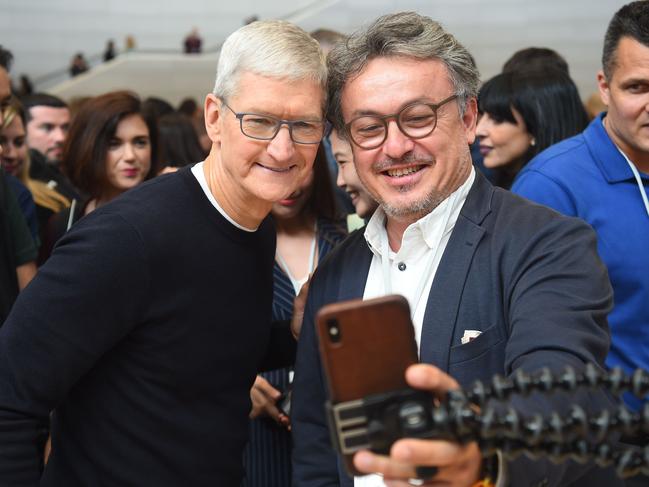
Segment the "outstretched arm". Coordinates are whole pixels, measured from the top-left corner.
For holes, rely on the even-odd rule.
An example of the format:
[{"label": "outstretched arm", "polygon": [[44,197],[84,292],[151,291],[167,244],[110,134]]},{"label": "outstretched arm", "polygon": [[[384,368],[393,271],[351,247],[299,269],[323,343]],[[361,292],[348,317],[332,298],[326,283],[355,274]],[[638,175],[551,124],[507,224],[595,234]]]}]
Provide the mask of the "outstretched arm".
[{"label": "outstretched arm", "polygon": [[[389,456],[384,456],[365,451],[358,452],[354,458],[354,464],[359,471],[366,473],[381,473],[388,486],[410,486],[407,481],[418,477],[416,468],[422,466],[437,467],[437,473],[430,481],[450,486],[463,487],[470,486],[479,480],[481,474],[482,456],[476,442],[461,444],[447,441],[433,440],[403,439],[394,443]],[[412,387],[428,391],[441,399],[448,390],[459,388],[458,383],[450,376],[431,365],[418,364],[410,367],[406,372],[406,379]]]}]

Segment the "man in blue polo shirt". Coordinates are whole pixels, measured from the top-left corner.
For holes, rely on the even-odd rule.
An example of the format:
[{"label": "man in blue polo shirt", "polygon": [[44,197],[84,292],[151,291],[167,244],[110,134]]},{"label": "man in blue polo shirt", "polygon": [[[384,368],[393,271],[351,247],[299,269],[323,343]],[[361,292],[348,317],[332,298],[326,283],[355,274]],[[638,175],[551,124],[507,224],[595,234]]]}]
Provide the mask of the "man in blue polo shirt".
[{"label": "man in blue polo shirt", "polygon": [[[608,367],[621,366],[628,371],[640,367],[649,370],[649,202],[647,196],[649,183],[649,1],[637,1],[622,7],[611,20],[605,37],[603,53],[603,70],[598,75],[599,91],[608,111],[597,116],[583,133],[551,147],[537,156],[520,174],[512,188],[513,192],[567,214],[585,219],[597,231],[599,252],[607,266],[614,291],[615,308],[609,316],[612,339],[612,346],[607,361]],[[629,396],[627,402],[633,409],[640,407],[640,401]]]}]

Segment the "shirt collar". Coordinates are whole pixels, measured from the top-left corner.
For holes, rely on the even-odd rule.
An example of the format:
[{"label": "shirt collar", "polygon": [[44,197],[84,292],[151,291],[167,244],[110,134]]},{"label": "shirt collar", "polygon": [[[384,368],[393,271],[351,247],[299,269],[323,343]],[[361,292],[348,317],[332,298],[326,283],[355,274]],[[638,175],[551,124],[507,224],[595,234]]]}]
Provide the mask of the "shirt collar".
[{"label": "shirt collar", "polygon": [[192,173],[199,183],[203,191],[210,202],[219,212],[222,216],[234,226],[239,229],[251,233],[256,232],[258,228],[253,228],[255,229],[245,227],[236,222],[233,218],[229,216],[216,200],[211,191],[204,173],[204,168],[203,168],[205,161],[198,162],[191,169]]},{"label": "shirt collar", "polygon": [[[604,127],[603,120],[607,112],[603,112],[590,123],[585,132],[586,139],[590,150],[601,172],[609,183],[615,183],[623,181],[633,180],[634,176],[626,161],[622,151],[613,141]],[[642,178],[647,176],[641,173]]]},{"label": "shirt collar", "polygon": [[[407,227],[403,237],[403,244],[408,247],[408,242],[417,241],[423,242],[429,248],[436,248],[444,235],[454,227],[460,212],[475,179],[475,170],[472,166],[470,174],[466,181],[448,197],[439,204],[435,209]],[[381,249],[382,235],[386,233],[386,215],[380,205],[370,219],[366,227],[364,235],[369,248],[376,256],[381,256]]]}]

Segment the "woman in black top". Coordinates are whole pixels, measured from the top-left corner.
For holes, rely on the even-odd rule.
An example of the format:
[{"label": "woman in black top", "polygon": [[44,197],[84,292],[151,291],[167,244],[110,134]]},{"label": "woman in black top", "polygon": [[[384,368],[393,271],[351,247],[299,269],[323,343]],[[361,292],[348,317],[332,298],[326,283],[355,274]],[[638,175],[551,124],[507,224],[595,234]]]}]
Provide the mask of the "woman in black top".
[{"label": "woman in black top", "polygon": [[[296,296],[308,280],[317,265],[335,245],[346,236],[346,224],[337,218],[335,202],[324,150],[321,145],[315,160],[312,174],[302,186],[286,199],[273,204],[272,214],[277,230],[277,243],[273,273],[274,294],[272,320],[277,321],[290,321],[293,314],[293,303]],[[259,374],[251,391],[252,408],[249,442],[244,453],[245,477],[242,486],[257,487],[289,486],[291,482],[291,439],[289,430],[290,422],[287,397],[292,377],[292,368],[283,368]]]},{"label": "woman in black top", "polygon": [[584,130],[589,121],[574,82],[565,72],[549,68],[542,71],[538,70],[506,72],[493,77],[482,86],[479,94],[478,103],[481,116],[478,123],[476,135],[479,139],[480,151],[484,158],[484,166],[495,171],[495,185],[509,189],[518,173],[534,156],[555,143],[579,133]]},{"label": "woman in black top", "polygon": [[82,201],[73,200],[70,207],[53,216],[50,220],[46,237],[43,244],[48,257],[55,243],[78,219],[156,174],[157,164],[157,128],[154,120],[143,113],[141,100],[134,94],[125,90],[105,94],[86,101],[80,108],[73,120],[63,150],[63,169],[75,186],[88,197]]}]

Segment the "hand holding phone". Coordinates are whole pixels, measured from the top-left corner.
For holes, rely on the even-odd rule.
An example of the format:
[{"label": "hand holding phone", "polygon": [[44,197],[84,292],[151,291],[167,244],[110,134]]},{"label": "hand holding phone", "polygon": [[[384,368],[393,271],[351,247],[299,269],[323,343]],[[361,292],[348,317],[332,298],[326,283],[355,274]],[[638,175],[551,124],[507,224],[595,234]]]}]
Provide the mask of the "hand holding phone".
[{"label": "hand holding phone", "polygon": [[330,429],[339,442],[336,446],[343,456],[347,470],[353,475],[362,475],[353,465],[353,453],[360,448],[359,437],[352,428],[347,428],[344,418],[346,411],[337,409],[338,405],[351,404],[358,400],[388,392],[409,390],[405,375],[406,368],[418,362],[418,355],[408,303],[403,296],[393,295],[364,301],[358,300],[336,303],[323,307],[317,315],[317,328],[321,355],[329,390]]},{"label": "hand holding phone", "polygon": [[[378,473],[387,478],[409,481],[413,479],[427,479],[433,477],[445,485],[454,486],[477,485],[483,465],[483,458],[477,442],[460,443],[440,440],[424,441],[417,439],[405,438],[399,440],[391,446],[389,458],[369,451],[361,451],[354,456],[354,466],[356,471],[362,474]],[[449,390],[458,389],[459,385],[452,377],[432,365],[418,364],[407,368],[406,375],[407,383],[415,389],[428,391],[438,398],[444,397]],[[495,485],[485,483],[481,485]],[[496,480],[491,476],[491,481]]]}]

